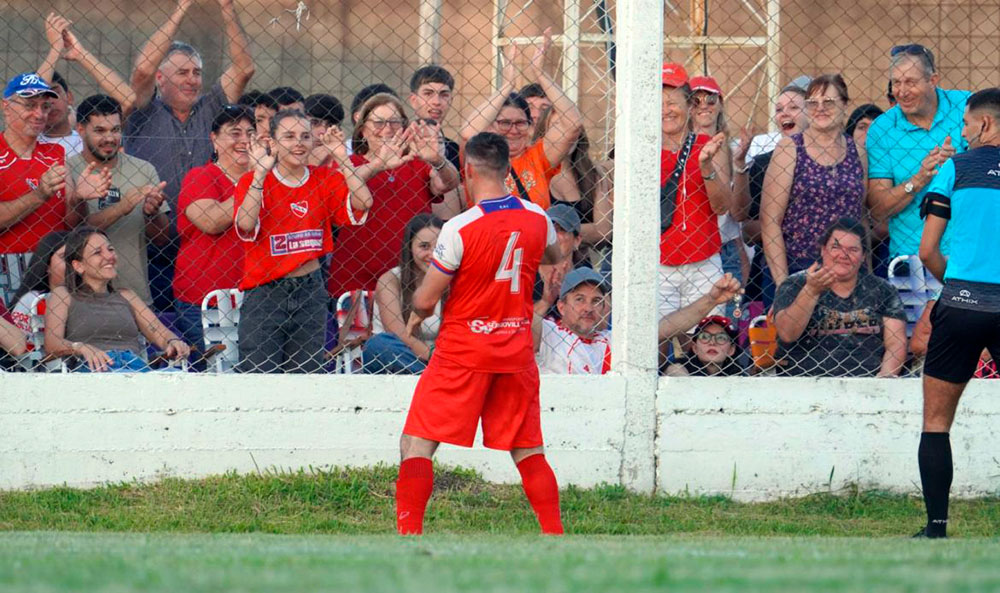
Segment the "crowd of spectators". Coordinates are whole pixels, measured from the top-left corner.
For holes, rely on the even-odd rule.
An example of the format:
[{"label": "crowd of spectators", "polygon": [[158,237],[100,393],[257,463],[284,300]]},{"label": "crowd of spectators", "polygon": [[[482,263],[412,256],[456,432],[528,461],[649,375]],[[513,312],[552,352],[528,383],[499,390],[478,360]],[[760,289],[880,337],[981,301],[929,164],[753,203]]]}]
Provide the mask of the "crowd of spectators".
[{"label": "crowd of spectators", "polygon": [[[238,372],[319,372],[329,367],[334,304],[345,294],[360,294],[374,304],[359,352],[358,370],[368,373],[421,373],[430,358],[447,299],[411,334],[406,325],[414,291],[431,264],[442,224],[471,207],[463,172],[462,145],[478,132],[492,131],[507,140],[511,158],[506,190],[547,210],[564,258],[540,268],[533,289],[536,356],[543,373],[602,374],[610,368],[610,282],[613,154],[594,156],[579,108],[544,69],[552,33],[548,29],[521,72],[516,43],[507,46],[497,91],[465,115],[457,142],[442,132],[456,93],[456,78],[444,66],[428,65],[414,71],[406,97],[381,82],[365,86],[346,104],[330,94],[289,87],[248,91],[256,67],[233,0],[219,0],[229,60],[219,80],[205,81],[199,50],[174,38],[192,3],[181,0],[138,53],[128,81],[83,46],[66,18],[51,13],[44,22],[49,51],[37,70],[12,77],[3,94],[4,131],[0,143],[0,254],[32,254],[18,287],[3,299],[0,347],[21,357],[44,318],[44,352],[91,371],[147,369],[148,349],[191,360],[193,370],[205,369],[202,309],[206,295],[219,288],[243,290],[238,327]],[[852,110],[848,84],[839,73],[797,77],[783,87],[774,104],[775,133],[753,136],[726,117],[726,91],[710,76],[689,76],[682,64],[666,62],[662,70],[660,234],[657,287],[661,368],[667,375],[724,375],[895,376],[919,367],[920,340],[908,341],[908,313],[889,276],[919,270],[920,202],[939,167],[968,144],[961,134],[967,91],[941,89],[932,51],[919,45],[901,45],[888,56],[891,105],[864,104]],[[774,369],[758,364],[747,346],[749,317],[766,314],[777,343]],[[101,93],[78,100],[57,68],[61,61],[76,63],[100,85]]]}]

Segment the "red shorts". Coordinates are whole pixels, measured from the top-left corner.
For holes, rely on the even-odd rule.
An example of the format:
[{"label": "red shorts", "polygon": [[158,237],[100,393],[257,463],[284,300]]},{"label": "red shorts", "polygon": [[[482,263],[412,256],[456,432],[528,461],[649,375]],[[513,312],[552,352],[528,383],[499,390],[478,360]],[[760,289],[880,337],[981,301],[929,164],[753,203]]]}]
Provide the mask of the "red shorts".
[{"label": "red shorts", "polygon": [[543,443],[540,421],[539,382],[538,368],[534,365],[524,371],[512,373],[499,373],[475,371],[434,356],[418,382],[403,431],[406,435],[468,447],[473,445],[480,417],[482,421],[484,447],[505,450],[540,447]]}]

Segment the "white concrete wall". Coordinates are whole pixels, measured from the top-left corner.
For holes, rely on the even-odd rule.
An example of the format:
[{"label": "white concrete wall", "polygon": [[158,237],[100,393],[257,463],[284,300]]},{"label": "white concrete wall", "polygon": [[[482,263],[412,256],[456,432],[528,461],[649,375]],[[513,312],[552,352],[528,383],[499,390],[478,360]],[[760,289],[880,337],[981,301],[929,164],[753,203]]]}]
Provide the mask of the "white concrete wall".
[{"label": "white concrete wall", "polygon": [[[161,476],[199,477],[229,471],[250,472],[259,469],[398,464],[398,440],[416,380],[412,377],[227,375],[223,376],[165,375],[100,376],[0,374],[0,490],[54,485],[89,486],[109,481],[154,479]],[[603,482],[618,483],[624,434],[624,379],[604,376],[597,381],[577,378],[544,381],[543,426],[550,458],[562,482],[588,486]],[[439,461],[477,468],[490,480],[516,482],[519,478],[508,455],[502,452],[444,446],[438,456]]]},{"label": "white concrete wall", "polygon": [[[919,380],[771,378],[739,379],[661,379],[657,397],[658,419],[658,491],[666,493],[722,493],[741,500],[760,500],[840,489],[853,483],[864,489],[882,489],[898,492],[919,492],[917,449],[921,428],[922,395]],[[979,380],[971,382],[961,403],[951,435],[955,468],[952,494],[958,496],[997,495],[1000,485],[1000,381]]]},{"label": "white concrete wall", "polygon": [[[396,463],[398,438],[416,380],[404,377],[124,375],[113,376],[0,374],[0,490],[57,485],[90,486],[110,481],[155,479],[162,476],[199,477],[223,472]],[[916,449],[920,431],[921,394],[918,380],[704,379],[661,379],[656,397],[656,441],[644,449],[654,452],[657,490],[664,493],[725,494],[745,501],[839,489],[848,484],[905,492],[918,492]],[[618,376],[591,378],[548,376],[542,383],[543,425],[550,459],[562,484],[630,483],[625,458],[626,379]],[[952,439],[956,468],[954,492],[962,497],[1000,492],[1000,382],[975,381],[963,400]],[[475,468],[493,481],[516,482],[519,477],[505,453],[478,448],[467,450],[446,446],[439,453],[439,461]]]}]

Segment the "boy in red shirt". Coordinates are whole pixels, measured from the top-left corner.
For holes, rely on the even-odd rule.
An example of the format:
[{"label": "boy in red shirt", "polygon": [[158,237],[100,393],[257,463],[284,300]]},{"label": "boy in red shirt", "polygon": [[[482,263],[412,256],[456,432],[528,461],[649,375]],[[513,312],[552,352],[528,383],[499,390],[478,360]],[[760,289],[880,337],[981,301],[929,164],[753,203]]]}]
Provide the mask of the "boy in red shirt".
[{"label": "boy in red shirt", "polygon": [[239,286],[245,293],[238,333],[240,354],[237,372],[317,372],[322,369],[327,311],[327,296],[321,274],[319,258],[333,250],[331,227],[363,224],[372,203],[372,197],[365,183],[353,171],[339,127],[329,127],[323,139],[340,168],[306,166],[313,146],[310,121],[301,110],[279,111],[270,122],[270,136],[253,148],[254,170],[242,177],[235,191],[236,229],[245,246],[244,274]]},{"label": "boy in red shirt", "polygon": [[526,494],[545,534],[562,534],[556,479],[544,456],[540,420],[538,369],[534,361],[531,327],[533,308],[531,289],[540,263],[553,263],[561,257],[553,225],[539,206],[509,195],[503,183],[511,164],[506,140],[493,133],[480,133],[471,138],[465,148],[465,180],[477,206],[448,221],[441,231],[431,266],[413,297],[413,311],[406,327],[412,334],[451,285],[439,336],[430,362],[417,385],[401,440],[402,459],[397,487],[397,529],[400,534],[422,534],[424,512],[433,487],[432,457],[440,441],[468,447],[473,444],[480,417],[485,447],[509,451],[520,472]]}]

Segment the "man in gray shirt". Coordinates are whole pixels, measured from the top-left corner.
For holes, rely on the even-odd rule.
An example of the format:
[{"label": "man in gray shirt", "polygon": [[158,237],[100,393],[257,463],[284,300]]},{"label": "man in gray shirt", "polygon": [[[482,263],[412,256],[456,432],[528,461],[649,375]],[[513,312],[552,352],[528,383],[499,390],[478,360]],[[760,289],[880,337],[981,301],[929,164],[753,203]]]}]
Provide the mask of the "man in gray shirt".
[{"label": "man in gray shirt", "polygon": [[155,244],[164,245],[169,239],[168,207],[163,192],[164,185],[150,163],[119,151],[122,134],[122,115],[120,103],[106,95],[94,95],[81,102],[77,110],[77,130],[84,143],[81,153],[68,159],[67,166],[76,176],[92,163],[111,172],[112,182],[107,194],[99,199],[86,201],[88,212],[86,223],[106,231],[118,258],[116,286],[133,290],[148,305],[151,299],[147,268],[147,241],[152,240]]},{"label": "man in gray shirt", "polygon": [[[202,60],[197,50],[188,44],[172,41],[193,0],[179,0],[177,7],[161,27],[152,34],[137,58],[130,83],[135,94],[135,109],[125,123],[125,150],[129,154],[151,163],[165,184],[164,193],[173,213],[177,211],[176,207],[182,182],[188,171],[211,161],[213,149],[209,136],[212,122],[225,103],[236,103],[255,70],[247,37],[241,26],[232,0],[218,0],[221,8],[229,51],[232,62],[219,79],[203,95]],[[155,309],[169,309],[172,305],[171,287],[176,244],[170,243],[163,249],[151,251],[150,275]]]}]

